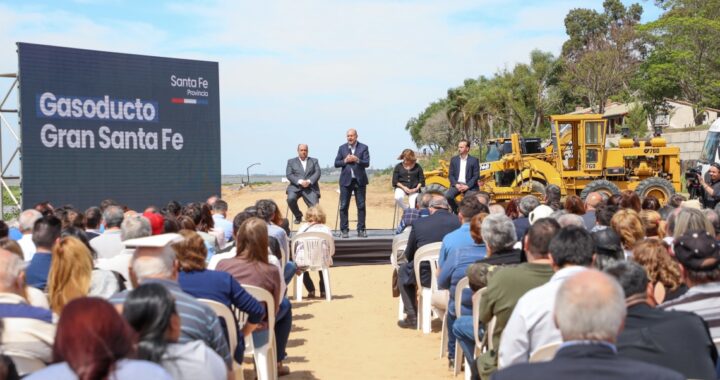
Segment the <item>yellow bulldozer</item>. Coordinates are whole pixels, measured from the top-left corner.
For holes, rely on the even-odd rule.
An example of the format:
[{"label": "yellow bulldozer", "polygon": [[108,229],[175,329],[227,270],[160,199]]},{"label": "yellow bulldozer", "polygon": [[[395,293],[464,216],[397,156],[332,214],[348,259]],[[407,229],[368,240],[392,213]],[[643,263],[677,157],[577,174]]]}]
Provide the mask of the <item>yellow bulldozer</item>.
[{"label": "yellow bulldozer", "polygon": [[[664,138],[657,132],[652,139],[636,141],[625,134],[619,141],[618,147],[606,148],[606,135],[607,121],[597,114],[551,116],[551,139],[547,146],[541,147],[538,139],[523,139],[517,134],[512,134],[510,138],[492,141],[491,145],[502,148],[497,155],[491,148],[485,162],[480,163],[479,187],[490,194],[497,203],[530,194],[542,197],[546,186],[551,184],[559,186],[563,195],[579,194],[584,200],[588,193],[597,191],[612,195],[626,189],[634,190],[642,197],[653,195],[664,205],[671,195],[681,190],[681,173],[678,147],[668,147]],[[426,189],[438,191],[449,186],[447,167],[445,162],[440,169],[426,173]]]}]

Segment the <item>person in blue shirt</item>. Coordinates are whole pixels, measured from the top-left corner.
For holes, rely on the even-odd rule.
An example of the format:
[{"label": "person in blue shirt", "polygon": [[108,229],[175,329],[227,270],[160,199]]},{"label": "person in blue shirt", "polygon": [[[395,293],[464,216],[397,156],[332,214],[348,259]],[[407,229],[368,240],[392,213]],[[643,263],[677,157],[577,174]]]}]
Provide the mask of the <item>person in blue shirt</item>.
[{"label": "person in blue shirt", "polygon": [[473,239],[470,232],[470,223],[474,216],[480,213],[489,213],[488,207],[480,202],[476,196],[466,196],[461,202],[458,211],[458,217],[462,225],[455,230],[449,233],[443,238],[441,250],[439,256],[438,265],[440,269],[451,254],[461,248],[474,246],[476,243]]},{"label": "person in blue shirt", "polygon": [[[242,330],[238,329],[238,344],[234,356],[236,361],[241,362],[244,354],[244,336],[250,334],[262,320],[266,313],[264,306],[253,298],[229,273],[206,269],[206,261],[207,251],[202,237],[194,231],[188,230],[182,230],[178,233],[183,236],[183,240],[172,245],[176,253],[180,271],[178,275],[178,281],[183,291],[199,299],[208,299],[222,303],[229,308],[234,307],[248,315],[247,322]],[[223,323],[238,323],[234,319]],[[223,326],[226,333],[227,329]]]},{"label": "person in blue shirt", "polygon": [[26,270],[26,278],[27,284],[41,290],[46,288],[52,257],[51,253],[53,245],[59,240],[61,233],[61,221],[56,217],[51,215],[45,216],[35,222],[33,229],[32,239],[37,249],[31,260],[29,265]]}]

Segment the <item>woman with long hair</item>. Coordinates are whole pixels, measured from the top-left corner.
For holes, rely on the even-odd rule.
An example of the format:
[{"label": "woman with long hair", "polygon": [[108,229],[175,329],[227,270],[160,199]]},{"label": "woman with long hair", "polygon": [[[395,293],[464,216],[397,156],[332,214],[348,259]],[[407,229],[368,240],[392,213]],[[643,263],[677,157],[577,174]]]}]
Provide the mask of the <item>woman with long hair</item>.
[{"label": "woman with long hair", "polygon": [[[412,149],[404,149],[398,158],[401,162],[397,164],[394,168],[392,176],[392,185],[394,189],[394,198],[397,205],[402,209],[415,208],[416,200],[421,188],[425,186],[425,179],[422,167],[417,163],[417,159]],[[408,204],[404,203],[404,196],[408,196]]]},{"label": "woman with long hair", "polygon": [[[305,218],[306,222],[299,226],[297,233],[300,234],[306,232],[318,232],[326,234],[332,238],[332,231],[326,224],[326,215],[322,209],[318,206],[313,206],[306,211]],[[306,266],[308,259],[305,254],[304,246],[302,243],[298,243],[295,250],[293,259],[300,269]],[[310,273],[306,273],[303,277],[303,282],[305,287],[308,292],[308,298],[315,298],[315,285],[310,277]],[[323,260],[326,266],[330,267],[333,263],[332,257],[329,254],[329,247],[323,246]],[[320,297],[325,298],[325,292],[324,279],[321,271],[319,271],[319,277]]]},{"label": "woman with long hair", "polygon": [[102,379],[125,380],[151,379],[156,380],[171,380],[172,378],[163,368],[151,362],[130,359],[135,353],[132,330],[111,304],[99,298],[79,298],[68,303],[63,310],[58,323],[53,348],[53,364],[32,374],[26,378],[30,380],[53,379],[57,380],[66,379],[93,380]]},{"label": "woman with long hair", "polygon": [[[239,227],[236,238],[236,257],[220,261],[217,266],[217,270],[230,273],[238,282],[259,287],[266,290],[273,295],[276,315],[275,328],[275,335],[277,351],[278,369],[278,374],[282,375],[289,374],[290,369],[281,365],[287,355],[285,351],[292,324],[292,314],[290,302],[284,296],[283,288],[284,280],[277,268],[268,262],[268,225],[263,219],[252,217],[243,222]],[[256,344],[260,345],[267,341],[267,323],[263,322],[258,331],[253,332],[253,339]]]},{"label": "woman with long hair", "polygon": [[[234,357],[236,361],[242,362],[244,351],[244,336],[251,333],[261,321],[265,314],[265,308],[243,289],[240,283],[227,272],[211,270],[206,269],[207,250],[203,241],[197,232],[189,230],[182,230],[178,233],[183,236],[183,240],[172,245],[175,251],[179,266],[178,281],[183,291],[197,298],[208,299],[222,303],[228,307],[234,306],[239,310],[247,314],[248,318],[244,328],[237,334],[238,344]],[[229,321],[220,320],[223,324]]]},{"label": "woman with long hair", "polygon": [[671,256],[666,245],[660,239],[650,238],[641,242],[636,245],[633,253],[633,260],[645,268],[649,279],[655,289],[654,293],[657,304],[677,298],[686,292],[689,288],[683,283],[680,265]]},{"label": "woman with long hair", "polygon": [[222,358],[200,340],[178,343],[181,331],[180,317],[176,309],[175,301],[170,292],[162,285],[155,283],[141,285],[128,294],[123,306],[123,316],[138,335],[136,358],[160,364],[170,373],[175,380],[193,380],[197,379],[218,380],[227,380],[227,368]]}]

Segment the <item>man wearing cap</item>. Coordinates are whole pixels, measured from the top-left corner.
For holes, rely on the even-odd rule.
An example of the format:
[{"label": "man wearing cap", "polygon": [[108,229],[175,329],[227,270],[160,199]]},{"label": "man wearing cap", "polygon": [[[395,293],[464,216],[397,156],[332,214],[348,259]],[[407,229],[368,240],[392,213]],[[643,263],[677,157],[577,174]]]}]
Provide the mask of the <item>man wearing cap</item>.
[{"label": "man wearing cap", "polygon": [[557,235],[552,239],[548,248],[553,269],[555,272],[547,283],[531,290],[526,293],[519,299],[505,328],[505,333],[501,336],[498,355],[498,368],[502,369],[514,364],[528,362],[530,355],[539,348],[547,344],[561,341],[562,337],[553,319],[553,308],[558,289],[567,279],[580,272],[587,270],[592,264],[593,258],[594,244],[591,234],[583,228],[572,226],[561,229]]},{"label": "man wearing cap", "polygon": [[693,313],[677,311],[666,311],[655,308],[654,288],[644,268],[635,262],[622,260],[614,263],[604,269],[606,273],[616,278],[623,289],[626,298],[627,314],[623,331],[619,334],[617,344],[619,356],[642,361],[673,369],[690,379],[716,379],[715,364],[717,352],[707,327],[701,318]]},{"label": "man wearing cap", "polygon": [[356,129],[349,129],[346,134],[347,143],[340,146],[334,163],[335,168],[341,168],[341,172],[339,182],[340,191],[339,208],[341,234],[342,238],[349,238],[349,233],[348,214],[350,198],[354,192],[356,202],[357,212],[357,229],[358,237],[367,238],[365,221],[366,217],[366,206],[365,202],[366,194],[366,188],[369,181],[365,170],[370,164],[370,158],[368,146],[357,141],[358,135]]},{"label": "man wearing cap", "polygon": [[303,216],[298,206],[298,200],[301,196],[308,208],[316,205],[319,201],[320,196],[319,181],[321,174],[321,169],[317,159],[308,157],[308,144],[299,144],[297,148],[298,156],[288,160],[286,170],[286,176],[289,182],[286,192],[287,194],[287,203],[294,217],[294,224],[300,224]]},{"label": "man wearing cap", "polygon": [[470,148],[470,141],[463,139],[458,142],[458,155],[451,158],[449,172],[450,188],[446,191],[445,196],[453,212],[457,213],[457,204],[454,198],[459,194],[464,194],[468,191],[478,190],[478,186],[477,182],[479,178],[479,160],[469,154]]},{"label": "man wearing cap", "polygon": [[[135,248],[130,265],[130,277],[134,286],[147,283],[156,283],[165,287],[175,298],[177,311],[180,317],[181,331],[179,342],[183,343],[195,340],[201,340],[222,357],[229,369],[232,360],[223,331],[216,313],[208,306],[182,291],[177,281],[178,275],[178,264],[171,244],[182,240],[182,235],[169,233],[124,241],[126,248]],[[111,297],[110,302],[121,309],[129,291],[124,291]]]},{"label": "man wearing cap", "polygon": [[705,176],[698,176],[699,181],[704,191],[703,204],[705,208],[714,209],[715,205],[720,201],[720,164],[716,163],[712,163],[709,168]]},{"label": "man wearing cap", "polygon": [[[414,258],[416,250],[428,244],[442,241],[446,234],[460,227],[460,223],[456,215],[451,214],[448,210],[449,206],[444,196],[434,196],[429,205],[430,216],[416,220],[410,233],[405,253],[408,262],[400,266],[398,272],[398,285],[405,309],[406,319],[397,322],[401,328],[415,328],[417,323],[417,300],[416,296],[417,286],[414,271]],[[424,263],[420,267],[421,286],[430,288],[431,274],[429,263]]]},{"label": "man wearing cap", "polygon": [[683,279],[689,290],[683,295],[673,300],[663,303],[658,307],[668,310],[690,311],[700,315],[710,327],[710,331],[713,339],[720,338],[720,247],[713,237],[705,231],[694,230],[687,232],[674,241],[673,250],[676,258],[683,267]]}]

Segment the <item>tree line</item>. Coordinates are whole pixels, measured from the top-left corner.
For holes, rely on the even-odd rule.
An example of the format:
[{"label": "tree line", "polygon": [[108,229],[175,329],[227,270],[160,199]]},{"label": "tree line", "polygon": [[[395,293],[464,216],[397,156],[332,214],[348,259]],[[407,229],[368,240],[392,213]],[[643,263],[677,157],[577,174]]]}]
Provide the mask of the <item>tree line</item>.
[{"label": "tree line", "polygon": [[433,153],[452,149],[461,137],[482,145],[487,139],[518,133],[524,136],[548,137],[549,133],[549,115],[572,112],[579,106],[592,108],[594,112],[603,113],[608,100],[639,105],[629,111],[627,121],[635,131],[645,131],[645,123],[669,112],[668,98],[691,102],[696,126],[703,123],[703,112],[706,107],[720,108],[720,0],[654,0],[663,11],[659,19],[644,24],[640,21],[644,9],[637,2],[626,7],[620,0],[604,0],[602,11],[582,8],[572,9],[566,16],[564,22],[568,39],[564,42],[560,56],[533,49],[528,63],[518,63],[514,67],[499,69],[492,77],[481,76],[475,79],[466,79],[462,85],[449,89],[445,96],[433,102],[405,125],[417,147],[428,147]]}]

